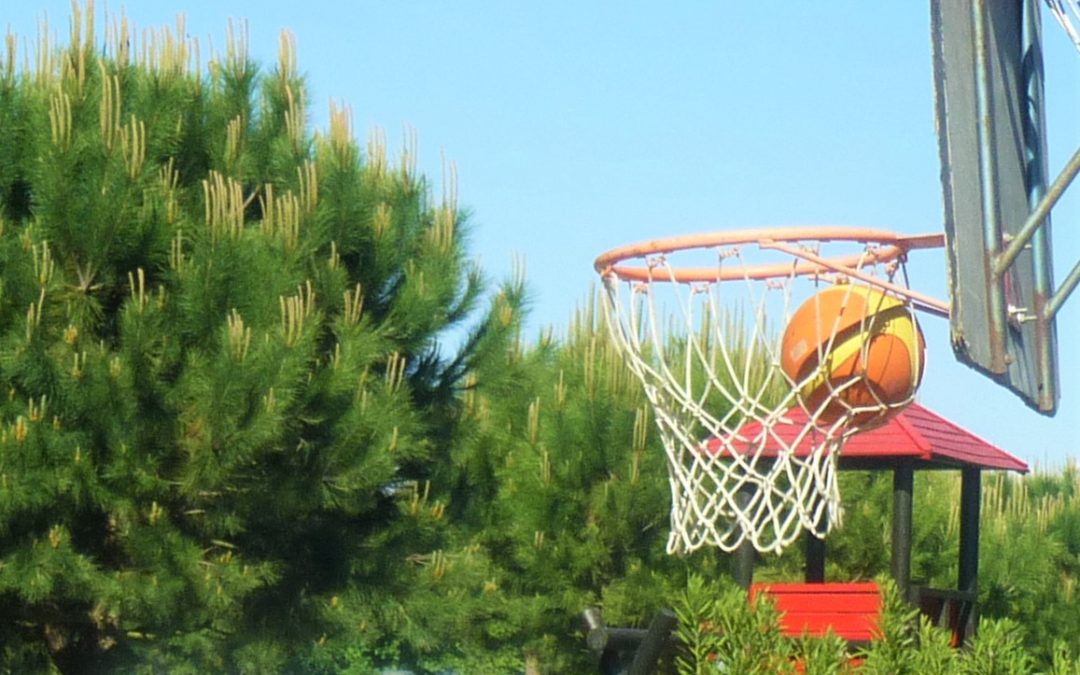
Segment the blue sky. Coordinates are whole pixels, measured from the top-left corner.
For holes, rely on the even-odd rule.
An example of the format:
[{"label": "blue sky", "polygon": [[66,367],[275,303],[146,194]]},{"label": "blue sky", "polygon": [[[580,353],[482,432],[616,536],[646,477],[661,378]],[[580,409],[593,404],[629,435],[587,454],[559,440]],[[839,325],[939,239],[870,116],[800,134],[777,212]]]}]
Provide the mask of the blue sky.
[{"label": "blue sky", "polygon": [[[138,28],[157,28],[185,14],[189,36],[199,39],[204,57],[223,46],[228,18],[247,19],[252,56],[268,65],[276,59],[279,31],[288,28],[297,38],[300,68],[309,78],[312,124],[324,126],[330,99],[351,105],[358,134],[383,127],[393,148],[399,146],[405,124],[417,130],[423,170],[438,183],[443,155],[458,168],[461,203],[472,210],[472,250],[493,279],[509,275],[515,255],[524,259],[533,301],[530,337],[549,324],[560,331],[591,289],[594,256],[617,245],[669,235],[769,225],[818,224],[860,225],[909,233],[941,231],[943,219],[933,115],[928,2],[542,2],[241,2],[230,0],[172,3],[144,0],[116,4]],[[1020,400],[953,360],[946,322],[929,316],[923,322],[928,344],[928,367],[919,398],[924,404],[1029,462],[1054,465],[1080,453],[1080,370],[1074,345],[1080,337],[1080,297],[1073,297],[1058,317],[1063,387],[1058,416],[1048,419],[1029,410]],[[1080,143],[1080,56],[1054,23],[1045,20],[1050,166],[1055,172]],[[7,2],[0,22],[23,38],[32,38],[43,15],[60,37],[67,34],[68,1]],[[1080,189],[1079,185],[1055,213],[1055,269],[1059,280],[1080,256]],[[914,287],[942,297],[945,286],[944,257],[926,252],[912,268]]]}]

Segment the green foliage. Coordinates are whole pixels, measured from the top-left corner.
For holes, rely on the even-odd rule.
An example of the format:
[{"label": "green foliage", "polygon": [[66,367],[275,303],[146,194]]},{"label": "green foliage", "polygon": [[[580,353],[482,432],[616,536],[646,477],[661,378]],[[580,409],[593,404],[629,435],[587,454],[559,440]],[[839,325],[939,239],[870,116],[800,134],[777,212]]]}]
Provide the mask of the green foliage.
[{"label": "green foliage", "polygon": [[980,599],[984,616],[1012,618],[1024,627],[1026,644],[1038,664],[1047,665],[1053,659],[1054,640],[1061,640],[1072,653],[1080,652],[1080,610],[1075,595],[1076,579],[1080,571],[1080,530],[1075,526],[1080,520],[1080,480],[1075,464],[1071,462],[1057,472],[1038,471],[1027,477],[996,476],[984,486],[982,541],[982,555],[980,559]]},{"label": "green foliage", "polygon": [[935,628],[926,618],[920,616],[918,610],[905,602],[892,579],[881,577],[878,581],[882,588],[883,602],[882,616],[879,624],[880,636],[870,647],[859,654],[863,659],[861,671],[870,674],[918,674],[947,673],[954,652],[950,643],[951,637],[946,631]]},{"label": "green foliage", "polygon": [[[449,358],[440,353],[440,336],[469,317],[481,292],[480,276],[463,251],[464,221],[451,183],[437,202],[413,167],[415,147],[392,166],[378,135],[363,155],[350,133],[347,112],[332,110],[329,130],[313,136],[304,126],[306,93],[287,34],[276,66],[264,71],[249,60],[243,36],[230,35],[225,53],[200,71],[184,33],[165,32],[144,48],[121,21],[104,49],[94,43],[91,12],[75,18],[69,45],[58,49],[39,43],[33,70],[18,70],[11,50],[0,68],[0,358],[0,670],[273,671],[303,663],[331,665],[366,632],[393,634],[425,589],[415,581],[432,568],[448,536],[443,503],[428,500],[432,461],[443,454],[464,373],[503,345],[519,323],[521,292],[504,293]],[[448,612],[428,613],[427,641],[434,644],[465,626]],[[504,610],[481,601],[475,566],[462,564],[477,609],[495,618]],[[498,621],[485,622],[470,644],[499,639]]]},{"label": "green foliage", "polygon": [[1072,653],[1067,644],[1059,640],[1054,643],[1051,666],[1048,672],[1049,675],[1080,675],[1080,658],[1073,657]]},{"label": "green foliage", "polygon": [[[380,663],[401,663],[428,673],[454,668],[475,673],[489,667],[482,654],[511,660],[531,657],[540,672],[579,672],[596,667],[580,636],[571,629],[583,609],[597,604],[609,626],[641,626],[664,606],[693,570],[714,577],[728,560],[707,551],[684,559],[665,554],[666,524],[670,497],[663,451],[643,391],[609,337],[593,302],[580,309],[562,341],[544,333],[535,345],[523,345],[517,337],[466,370],[461,410],[447,443],[451,462],[434,466],[433,493],[444,504],[457,547],[445,550],[446,572],[432,585],[420,577],[402,602],[411,620],[408,629],[385,635],[367,650],[372,653],[393,642],[396,653]],[[524,290],[512,284],[495,297],[491,317],[501,317],[501,307]],[[457,561],[468,559],[485,568],[481,581],[470,577]],[[491,624],[499,636],[481,634],[475,627]],[[453,629],[439,617],[447,613],[462,626]],[[471,602],[482,582],[486,595]],[[444,637],[448,633],[455,636],[450,649]]]},{"label": "green foliage", "polygon": [[556,345],[549,335],[530,348],[515,344],[466,376],[478,386],[466,388],[452,459],[437,484],[450,486],[447,511],[460,528],[464,543],[474,545],[490,559],[499,592],[516,599],[516,622],[505,638],[519,643],[524,654],[534,654],[544,672],[573,672],[589,666],[582,640],[569,629],[584,608],[599,603],[612,626],[647,622],[685,575],[685,562],[665,556],[663,543],[667,496],[663,459],[641,390],[613,347],[591,304],[580,312],[564,343]]},{"label": "green foliage", "polygon": [[686,590],[675,599],[674,610],[679,620],[677,634],[680,650],[676,663],[679,674],[696,675],[716,672],[721,666],[725,672],[753,674],[794,672],[792,644],[782,635],[778,622],[779,616],[774,605],[760,594],[753,603],[748,602],[745,590],[726,579],[709,583],[696,574],[688,579]]},{"label": "green foliage", "polygon": [[1033,661],[1024,649],[1022,628],[1015,622],[1007,618],[994,621],[981,620],[976,638],[972,640],[967,650],[960,652],[956,672],[966,675],[999,675],[1032,672]]},{"label": "green foliage", "polygon": [[[917,610],[903,601],[891,579],[880,578],[884,598],[879,637],[863,648],[853,652],[837,636],[786,638],[780,631],[777,611],[763,594],[750,603],[745,592],[729,581],[707,582],[694,574],[673,602],[678,619],[677,638],[679,643],[678,672],[683,675],[723,672],[754,673],[802,672],[809,673],[854,672],[872,674],[967,675],[994,673],[1017,675],[1038,673],[1025,645],[1024,629],[1010,619],[983,619],[975,636],[962,650],[951,647],[951,634],[930,624]],[[1066,644],[1057,643],[1050,673],[1072,673],[1080,669],[1080,661],[1074,660]]]}]

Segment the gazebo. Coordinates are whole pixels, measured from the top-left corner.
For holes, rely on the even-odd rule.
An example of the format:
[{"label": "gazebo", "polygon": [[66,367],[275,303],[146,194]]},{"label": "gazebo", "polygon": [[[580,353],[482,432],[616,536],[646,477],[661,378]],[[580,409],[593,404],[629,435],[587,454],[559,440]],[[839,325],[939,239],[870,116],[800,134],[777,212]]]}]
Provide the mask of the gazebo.
[{"label": "gazebo", "polygon": [[[918,403],[913,403],[881,427],[855,435],[845,442],[839,461],[840,470],[892,471],[893,477],[893,512],[891,546],[891,572],[902,594],[937,622],[952,629],[956,643],[971,632],[977,595],[981,474],[985,470],[1029,471],[1026,463]],[[961,472],[959,555],[957,587],[951,590],[913,586],[911,580],[911,558],[914,472],[918,470],[957,470]],[[805,577],[806,584],[824,583],[826,545],[823,539],[807,535]],[[775,435],[790,447],[806,424],[806,412],[793,408],[785,414],[785,420],[772,428]],[[735,575],[738,582],[748,589],[751,585],[755,552],[752,546],[745,544],[736,553]],[[808,436],[795,453],[809,453],[813,439]],[[752,438],[754,431],[749,425],[741,431]],[[827,587],[822,587],[819,592],[828,593]]]},{"label": "gazebo", "polygon": [[[936,623],[949,629],[957,646],[973,631],[977,593],[981,476],[983,470],[1029,471],[1026,463],[918,403],[913,403],[882,426],[853,436],[844,445],[838,462],[841,470],[891,471],[893,476],[893,511],[891,545],[891,573],[903,595]],[[735,551],[735,580],[749,591],[771,593],[785,617],[786,628],[792,635],[821,633],[827,628],[854,644],[872,639],[881,601],[876,584],[825,583],[826,544],[822,538],[806,536],[805,584],[751,584],[756,551],[748,541]],[[961,472],[958,584],[955,589],[937,589],[911,584],[911,564],[914,472],[918,470],[956,470]],[[605,626],[597,608],[591,608],[582,614],[589,647],[601,656],[601,672],[620,672],[620,654],[634,654],[627,673],[635,675],[651,672],[661,652],[668,648],[676,619],[671,610],[663,610],[654,617],[648,629],[614,628]],[[802,409],[787,410],[782,421],[772,427],[772,434],[790,448],[808,421]],[[807,454],[816,439],[806,436],[793,452]],[[715,440],[705,443],[706,451],[720,452],[722,444]],[[746,437],[755,437],[755,422],[740,430]],[[779,441],[774,449],[764,448],[763,457],[779,450]]]}]

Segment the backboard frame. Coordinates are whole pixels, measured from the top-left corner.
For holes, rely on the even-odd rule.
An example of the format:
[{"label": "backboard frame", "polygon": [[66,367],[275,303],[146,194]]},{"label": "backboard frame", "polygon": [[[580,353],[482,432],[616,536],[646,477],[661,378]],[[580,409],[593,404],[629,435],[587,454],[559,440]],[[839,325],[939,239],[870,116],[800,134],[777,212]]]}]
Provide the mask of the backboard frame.
[{"label": "backboard frame", "polygon": [[1080,150],[1053,183],[1048,186],[1039,0],[970,0],[966,2],[930,0],[935,98],[944,204],[952,345],[959,360],[985,373],[1016,393],[1035,410],[1051,416],[1056,410],[1059,394],[1055,314],[1080,279],[1080,263],[1071,271],[1060,289],[1054,290],[1051,255],[1050,210],[1080,169]]}]

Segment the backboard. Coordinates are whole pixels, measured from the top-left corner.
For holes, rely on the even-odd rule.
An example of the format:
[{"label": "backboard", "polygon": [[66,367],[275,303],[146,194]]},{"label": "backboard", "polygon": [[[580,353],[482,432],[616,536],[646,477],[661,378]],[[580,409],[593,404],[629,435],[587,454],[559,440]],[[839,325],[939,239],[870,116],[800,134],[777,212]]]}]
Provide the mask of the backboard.
[{"label": "backboard", "polygon": [[1054,319],[1049,208],[1056,199],[1048,197],[1039,0],[931,0],[931,23],[936,117],[943,189],[952,345],[959,360],[983,372],[1021,396],[1028,405],[1045,414],[1054,414],[1058,399],[1057,345]]}]

